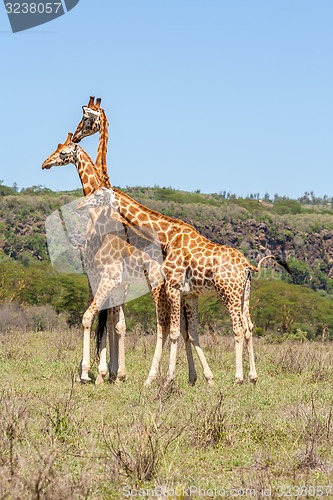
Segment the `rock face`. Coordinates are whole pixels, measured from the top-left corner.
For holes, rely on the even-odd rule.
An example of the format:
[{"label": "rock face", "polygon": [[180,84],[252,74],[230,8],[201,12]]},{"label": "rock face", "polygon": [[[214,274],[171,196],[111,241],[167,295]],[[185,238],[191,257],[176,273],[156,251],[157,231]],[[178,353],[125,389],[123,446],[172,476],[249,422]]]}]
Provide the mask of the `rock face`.
[{"label": "rock face", "polygon": [[333,231],[323,229],[318,232],[300,232],[282,224],[277,224],[271,225],[265,222],[259,222],[253,219],[244,221],[240,221],[233,223],[221,223],[221,225],[216,225],[202,224],[198,221],[194,221],[186,220],[186,222],[192,223],[201,234],[215,242],[239,248],[247,257],[252,259],[257,262],[262,256],[272,253],[277,254],[281,254],[287,259],[293,257],[306,263],[310,268],[317,265],[327,274],[329,278],[333,278]]}]

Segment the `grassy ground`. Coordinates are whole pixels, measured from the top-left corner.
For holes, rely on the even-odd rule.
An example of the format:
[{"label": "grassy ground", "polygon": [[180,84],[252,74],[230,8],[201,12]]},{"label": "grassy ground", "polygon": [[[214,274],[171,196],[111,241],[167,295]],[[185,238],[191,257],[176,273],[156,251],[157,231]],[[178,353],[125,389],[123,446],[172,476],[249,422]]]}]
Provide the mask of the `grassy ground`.
[{"label": "grassy ground", "polygon": [[[269,344],[256,338],[255,347],[259,380],[256,386],[246,383],[241,386],[234,385],[234,360],[233,341],[231,337],[215,338],[206,334],[201,340],[215,377],[215,388],[208,389],[197,361],[198,382],[195,388],[187,386],[187,371],[182,344],[177,367],[177,382],[171,386],[163,387],[163,377],[149,389],[142,389],[151,362],[155,339],[151,336],[129,335],[127,339],[127,381],[119,385],[81,385],[74,382],[81,353],[81,333],[73,330],[62,332],[1,334],[0,339],[0,498],[118,498],[144,496],[148,489],[157,497],[158,489],[165,488],[169,495],[162,498],[212,497],[217,498],[291,498],[333,498],[333,416],[332,411],[333,343],[299,343]],[[95,362],[92,367],[92,376],[97,374]],[[165,354],[163,370],[167,367]]]}]

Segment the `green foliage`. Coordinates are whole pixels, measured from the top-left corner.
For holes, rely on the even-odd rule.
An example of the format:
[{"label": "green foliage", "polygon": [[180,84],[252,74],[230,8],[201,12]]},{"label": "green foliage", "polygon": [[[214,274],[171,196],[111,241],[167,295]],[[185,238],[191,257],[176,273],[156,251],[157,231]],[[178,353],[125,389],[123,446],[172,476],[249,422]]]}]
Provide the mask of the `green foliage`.
[{"label": "green foliage", "polygon": [[286,199],[280,199],[276,201],[275,202],[273,206],[273,211],[281,215],[286,213],[293,214],[298,214],[302,212],[302,206],[298,201],[285,198]]},{"label": "green foliage", "polygon": [[289,334],[296,334],[297,330],[301,330],[305,332],[308,339],[322,335],[324,330],[328,328],[331,336],[333,337],[333,296],[323,296],[308,288],[290,284],[279,280],[268,280],[266,281],[255,281],[253,285],[252,302],[252,318],[257,328],[263,329],[260,332],[280,332],[280,335]]},{"label": "green foliage", "polygon": [[307,285],[310,283],[310,279],[311,273],[309,266],[304,262],[294,258],[293,258],[288,261],[288,265],[293,274],[293,278],[289,274],[287,277],[290,283],[293,280],[295,284],[302,285]]},{"label": "green foliage", "polygon": [[126,303],[125,308],[126,325],[129,330],[133,329],[137,324],[141,324],[144,327],[145,331],[155,329],[156,325],[155,305],[150,293],[135,300]]},{"label": "green foliage", "polygon": [[0,303],[7,300],[11,302],[15,300],[18,303],[34,305],[48,304],[54,307],[57,312],[68,312],[71,324],[79,323],[87,306],[88,294],[88,288],[86,276],[80,275],[62,275],[54,271],[49,263],[35,263],[26,267],[18,261],[10,260],[0,261]]}]

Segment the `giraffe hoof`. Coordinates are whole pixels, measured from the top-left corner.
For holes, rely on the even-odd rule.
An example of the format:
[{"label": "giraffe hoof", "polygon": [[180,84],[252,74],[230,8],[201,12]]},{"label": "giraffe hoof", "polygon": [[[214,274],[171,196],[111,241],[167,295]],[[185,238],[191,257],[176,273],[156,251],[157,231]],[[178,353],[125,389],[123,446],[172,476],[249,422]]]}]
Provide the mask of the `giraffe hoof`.
[{"label": "giraffe hoof", "polygon": [[102,385],[104,383],[104,379],[106,374],[99,373],[95,381],[95,385]]},{"label": "giraffe hoof", "polygon": [[211,379],[207,379],[207,384],[208,382],[209,387],[213,387],[214,385],[214,380],[212,377]]},{"label": "giraffe hoof", "polygon": [[117,374],[115,373],[111,373],[110,371],[109,375],[109,379],[107,380],[111,383],[115,383],[117,379]]},{"label": "giraffe hoof", "polygon": [[126,373],[118,373],[116,379],[115,383],[116,382],[117,383],[124,382],[126,379]]},{"label": "giraffe hoof", "polygon": [[254,386],[257,382],[258,378],[256,377],[251,377],[250,375],[250,381]]},{"label": "giraffe hoof", "polygon": [[84,379],[82,378],[81,377],[80,382],[83,386],[83,384],[87,384],[91,382],[91,378],[89,377]]},{"label": "giraffe hoof", "polygon": [[193,387],[195,386],[197,379],[196,378],[192,380],[190,380],[188,381],[189,385]]},{"label": "giraffe hoof", "polygon": [[237,384],[243,384],[243,378],[236,377],[235,382]]}]

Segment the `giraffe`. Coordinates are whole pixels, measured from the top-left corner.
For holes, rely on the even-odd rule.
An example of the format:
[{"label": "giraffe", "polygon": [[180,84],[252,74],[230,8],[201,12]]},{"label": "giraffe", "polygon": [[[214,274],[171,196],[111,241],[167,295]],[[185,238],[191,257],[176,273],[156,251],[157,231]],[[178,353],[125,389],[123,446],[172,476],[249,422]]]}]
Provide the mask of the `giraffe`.
[{"label": "giraffe", "polygon": [[[108,130],[108,121],[105,112],[100,106],[101,102],[101,98],[97,98],[95,105],[92,95],[87,106],[82,106],[83,112],[83,117],[81,122],[73,136],[73,142],[79,142],[83,137],[99,131],[100,136],[98,146],[98,151],[96,162],[100,170],[101,176],[108,177],[106,156],[107,152]],[[182,327],[181,331],[184,338],[189,370],[189,384],[194,385],[197,378],[190,344],[193,344],[195,348],[203,369],[206,380],[211,386],[213,383],[213,375],[210,369],[200,346],[197,331],[197,315],[198,305],[197,300],[193,299],[190,301],[182,301],[181,314]],[[164,345],[170,328],[170,305],[167,299],[164,286],[152,292],[156,307],[157,329],[157,335],[156,346],[151,371],[144,385],[150,385],[151,381],[156,378]],[[192,332],[190,336],[186,331],[185,328]]]},{"label": "giraffe", "polygon": [[[149,253],[137,250],[138,246],[142,245],[142,236],[138,239],[137,235],[132,235],[130,239],[136,246],[131,245],[125,241],[129,234],[123,231],[123,225],[117,230],[114,225],[115,218],[122,224],[128,225],[117,212],[106,218],[103,211],[89,213],[93,220],[93,226],[89,228],[87,240],[89,242],[85,258],[85,262],[88,269],[89,280],[100,284],[101,277],[111,285],[108,290],[114,290],[121,285],[123,272],[133,273],[133,269],[140,273],[142,269],[148,273],[149,283],[153,283],[152,292],[163,330],[167,329],[167,318],[163,317],[166,299],[163,287],[160,271],[160,255],[157,248],[151,248]],[[69,133],[64,144],[59,144],[57,149],[42,165],[42,169],[48,169],[55,165],[63,165],[74,162],[78,171],[85,195],[92,193],[98,194],[105,181],[100,178],[90,157],[76,144],[71,141],[73,135]],[[85,315],[83,320],[84,326],[84,340],[83,359],[81,365],[81,381],[88,381],[90,342],[90,329],[92,321],[86,321]],[[102,382],[106,373],[106,340],[103,334],[101,340],[101,360],[99,368],[100,383]],[[194,385],[196,377],[190,342],[185,343],[189,369],[189,382]],[[123,351],[124,360],[124,343],[122,338],[118,349]],[[124,271],[124,256],[130,258]],[[110,209],[113,203],[111,198],[106,206]],[[186,308],[191,314],[191,306]],[[94,261],[94,265],[89,267],[91,261]],[[182,331],[185,338],[184,325]],[[102,302],[98,307],[103,307]],[[122,301],[118,299],[118,303]]]},{"label": "giraffe", "polygon": [[[122,342],[117,342],[118,339],[123,339],[126,332],[126,326],[124,314],[123,304],[110,309],[108,312],[101,314],[106,314],[108,326],[110,359],[109,366],[109,370],[110,380],[117,382],[124,380],[126,376],[125,361],[125,354],[124,347]],[[99,342],[98,351],[100,355],[100,361],[98,369],[99,374],[95,382],[97,385],[103,383],[107,371],[106,362],[106,328],[100,334],[100,325],[96,328],[99,335]],[[99,179],[99,188],[103,186],[110,189],[110,183],[108,174],[106,169],[104,169],[101,160],[102,153],[98,149],[95,164],[95,171]],[[85,196],[96,190],[96,185],[89,183],[89,179],[95,179],[94,170],[90,173],[86,173],[87,176],[84,180],[79,173],[83,191]],[[92,113],[95,108],[94,97],[90,97],[88,105]],[[92,300],[91,287],[89,289],[90,303]]]},{"label": "giraffe", "polygon": [[[235,338],[236,370],[236,382],[243,382],[242,356],[244,339],[246,340],[250,367],[250,381],[255,383],[257,379],[254,357],[252,335],[253,325],[250,318],[249,305],[251,274],[259,270],[261,263],[257,267],[251,264],[239,250],[211,242],[190,225],[176,219],[162,215],[155,211],[145,207],[114,187],[113,193],[119,212],[129,224],[152,230],[156,233],[165,255],[162,268],[165,279],[166,292],[170,306],[170,359],[168,373],[168,380],[174,379],[178,340],[180,333],[180,314],[182,299],[188,304],[193,304],[200,295],[217,295],[222,303],[226,306],[232,321],[232,325]],[[87,109],[83,107],[83,117],[73,136],[73,140],[77,142],[83,138],[96,132],[105,126],[105,112],[98,110],[90,120],[86,119]],[[148,385],[156,375],[156,369],[161,355],[156,348],[153,364],[146,382]],[[193,321],[188,336],[194,344],[200,357],[201,350],[196,333],[196,326]],[[274,258],[289,271],[288,266],[281,260],[272,255],[264,258]],[[211,381],[209,372],[204,369],[206,379]],[[99,297],[95,296],[97,303],[103,299],[103,292]],[[94,206],[94,201],[90,201],[91,206]]]}]

